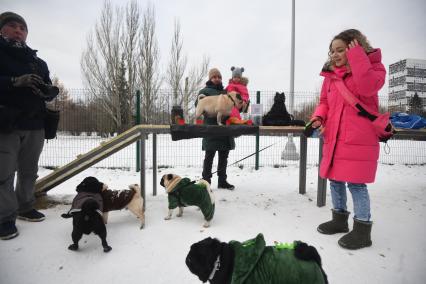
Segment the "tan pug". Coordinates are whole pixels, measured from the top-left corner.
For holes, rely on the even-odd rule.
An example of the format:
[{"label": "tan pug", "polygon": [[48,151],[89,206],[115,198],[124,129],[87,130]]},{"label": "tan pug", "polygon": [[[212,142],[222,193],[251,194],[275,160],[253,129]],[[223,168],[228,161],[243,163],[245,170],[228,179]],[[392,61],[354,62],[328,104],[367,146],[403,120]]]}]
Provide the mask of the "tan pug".
[{"label": "tan pug", "polygon": [[224,117],[229,116],[233,107],[241,109],[243,102],[241,95],[238,93],[233,91],[228,93],[214,96],[207,96],[201,93],[198,97],[198,103],[196,109],[195,119],[195,123],[202,115],[210,117],[216,116],[218,125],[224,125],[222,121]]},{"label": "tan pug", "polygon": [[103,201],[103,215],[104,223],[107,224],[109,211],[119,210],[123,209],[127,209],[135,215],[140,221],[140,230],[145,226],[145,220],[143,204],[143,199],[141,195],[141,190],[138,184],[130,184],[128,190],[110,190],[106,184],[103,184],[103,188],[101,193]]}]

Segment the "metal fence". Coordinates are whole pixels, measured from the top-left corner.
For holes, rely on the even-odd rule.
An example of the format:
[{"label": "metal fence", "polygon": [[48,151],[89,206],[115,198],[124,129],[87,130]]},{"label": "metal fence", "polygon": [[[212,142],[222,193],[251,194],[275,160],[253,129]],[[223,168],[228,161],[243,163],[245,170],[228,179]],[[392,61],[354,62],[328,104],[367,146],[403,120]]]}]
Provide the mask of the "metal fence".
[{"label": "metal fence", "polygon": [[[88,90],[78,89],[70,89],[66,100],[52,101],[54,107],[61,109],[61,119],[58,137],[46,143],[40,159],[40,166],[53,168],[61,166],[72,161],[79,155],[89,151],[117,134],[113,122],[102,108],[96,105],[96,101]],[[168,134],[157,136],[157,157],[159,167],[202,167],[204,153],[201,148],[201,139],[182,140],[173,142]],[[426,150],[424,142],[391,140],[387,143],[390,147],[390,154],[381,152],[380,162],[390,164],[426,164]],[[285,136],[261,136],[260,141],[260,149],[267,148],[260,153],[259,166],[266,166],[281,167],[298,163],[298,161],[290,161],[281,159],[284,150],[289,138]],[[160,105],[155,106],[148,117],[142,118],[142,122],[146,124],[169,124],[172,104],[172,92],[168,90],[161,90],[158,95],[162,97]],[[101,162],[95,166],[99,167],[129,169],[136,169],[136,145],[131,145]],[[295,119],[307,120],[317,103],[319,94],[312,92],[295,92],[294,97],[294,115]],[[255,136],[241,136],[236,139],[236,149],[230,152],[229,160],[230,164],[243,158],[255,152]],[[251,92],[251,101],[262,103],[264,114],[271,108],[275,92],[269,91]],[[308,153],[307,162],[308,166],[314,166],[318,164],[319,139],[308,139]],[[152,136],[149,135],[146,142],[146,167],[152,167]],[[253,156],[245,160],[237,163],[234,166],[245,167],[255,167],[255,157]],[[380,106],[382,111],[387,109],[387,98],[380,98]],[[300,153],[298,136],[293,138],[298,153]],[[132,117],[135,121],[136,114]]]}]

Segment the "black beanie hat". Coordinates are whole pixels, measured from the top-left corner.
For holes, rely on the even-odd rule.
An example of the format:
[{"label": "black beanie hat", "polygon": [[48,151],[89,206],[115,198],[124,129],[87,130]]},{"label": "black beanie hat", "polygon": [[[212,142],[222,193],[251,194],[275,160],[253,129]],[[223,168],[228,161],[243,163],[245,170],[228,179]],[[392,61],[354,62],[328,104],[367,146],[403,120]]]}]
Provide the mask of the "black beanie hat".
[{"label": "black beanie hat", "polygon": [[28,31],[28,29],[27,25],[23,17],[13,12],[5,12],[1,14],[0,15],[0,29],[7,23],[11,21],[15,21],[23,24]]}]

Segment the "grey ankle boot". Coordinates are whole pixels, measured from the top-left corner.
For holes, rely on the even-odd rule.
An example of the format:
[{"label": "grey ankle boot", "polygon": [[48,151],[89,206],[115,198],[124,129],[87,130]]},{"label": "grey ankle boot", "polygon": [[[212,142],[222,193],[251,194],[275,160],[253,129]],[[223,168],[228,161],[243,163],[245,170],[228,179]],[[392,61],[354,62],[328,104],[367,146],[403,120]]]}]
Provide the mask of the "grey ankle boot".
[{"label": "grey ankle boot", "polygon": [[321,224],[317,227],[317,231],[323,234],[332,234],[349,232],[348,222],[349,212],[339,212],[334,210],[330,210],[332,211],[332,220]]},{"label": "grey ankle boot", "polygon": [[348,249],[354,250],[359,249],[364,247],[368,247],[372,245],[371,236],[372,222],[361,221],[354,218],[353,230],[339,239],[338,244],[342,247]]}]

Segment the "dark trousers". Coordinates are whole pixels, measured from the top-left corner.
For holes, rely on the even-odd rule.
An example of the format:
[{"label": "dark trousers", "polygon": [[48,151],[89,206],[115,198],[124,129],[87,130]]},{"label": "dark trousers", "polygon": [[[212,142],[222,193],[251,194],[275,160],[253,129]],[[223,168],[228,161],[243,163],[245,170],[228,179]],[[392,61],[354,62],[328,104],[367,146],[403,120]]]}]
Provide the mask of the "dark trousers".
[{"label": "dark trousers", "polygon": [[[44,143],[44,129],[39,130],[16,130],[9,134],[0,133],[0,223],[8,221],[14,221],[18,213],[23,213],[32,209],[35,201],[34,192],[34,186],[37,178],[38,166],[38,162]],[[14,185],[15,172],[17,172],[17,179],[16,188]]]},{"label": "dark trousers", "polygon": [[[227,177],[226,171],[227,167],[228,160],[229,150],[224,150],[226,151],[217,151],[219,156],[218,161],[217,174],[219,178],[219,181],[226,181]],[[212,176],[212,168],[213,162],[216,152],[216,151],[205,151],[205,156],[203,166],[203,170],[202,175],[203,179],[210,181]]]}]

